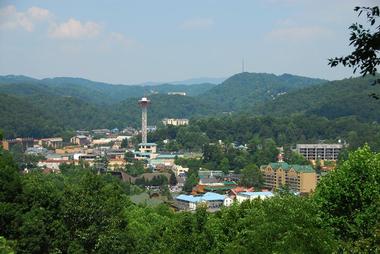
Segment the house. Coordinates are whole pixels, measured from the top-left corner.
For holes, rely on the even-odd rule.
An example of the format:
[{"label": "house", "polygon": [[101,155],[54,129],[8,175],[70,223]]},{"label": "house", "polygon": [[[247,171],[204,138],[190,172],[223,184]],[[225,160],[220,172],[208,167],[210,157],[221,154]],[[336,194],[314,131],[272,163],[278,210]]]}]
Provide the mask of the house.
[{"label": "house", "polygon": [[258,199],[258,198],[263,200],[264,199],[269,198],[274,196],[275,195],[271,192],[267,191],[268,192],[241,192],[237,194],[236,198],[237,202],[242,203],[243,201],[250,200]]},{"label": "house", "polygon": [[211,192],[208,192],[202,195],[187,195],[183,194],[178,196],[175,198],[176,202],[176,206],[179,210],[192,211],[196,210],[197,206],[201,205],[205,205],[209,211],[215,211],[219,210],[224,203],[226,196]]}]

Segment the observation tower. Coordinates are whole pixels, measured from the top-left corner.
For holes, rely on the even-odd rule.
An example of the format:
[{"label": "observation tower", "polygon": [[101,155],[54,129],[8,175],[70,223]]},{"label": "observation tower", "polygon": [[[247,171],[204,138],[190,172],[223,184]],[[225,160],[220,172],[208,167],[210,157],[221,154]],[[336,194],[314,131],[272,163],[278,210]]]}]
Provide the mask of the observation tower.
[{"label": "observation tower", "polygon": [[147,109],[150,103],[150,101],[148,98],[144,97],[142,97],[138,102],[142,110],[142,128],[141,126],[142,134],[142,143],[145,144],[147,143]]}]

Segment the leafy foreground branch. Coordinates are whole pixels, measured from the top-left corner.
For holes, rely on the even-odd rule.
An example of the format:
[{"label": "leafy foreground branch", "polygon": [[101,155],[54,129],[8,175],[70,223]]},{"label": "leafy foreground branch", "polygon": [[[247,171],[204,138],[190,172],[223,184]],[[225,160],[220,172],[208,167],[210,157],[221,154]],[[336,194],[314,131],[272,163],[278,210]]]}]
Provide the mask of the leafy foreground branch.
[{"label": "leafy foreground branch", "polygon": [[346,251],[361,253],[374,253],[379,251],[379,236],[380,154],[373,154],[367,146],[351,154],[348,160],[341,164],[337,170],[323,179],[315,194],[310,197],[301,197],[284,194],[264,201],[258,200],[233,206],[213,214],[208,213],[201,207],[194,213],[175,213],[165,206],[151,208],[132,204],[128,197],[133,188],[109,176],[95,174],[88,170],[69,169],[59,175],[52,174],[46,175],[36,173],[20,175],[8,153],[0,150],[0,236],[0,251],[7,253],[13,250],[17,253],[257,253],[328,253]]}]

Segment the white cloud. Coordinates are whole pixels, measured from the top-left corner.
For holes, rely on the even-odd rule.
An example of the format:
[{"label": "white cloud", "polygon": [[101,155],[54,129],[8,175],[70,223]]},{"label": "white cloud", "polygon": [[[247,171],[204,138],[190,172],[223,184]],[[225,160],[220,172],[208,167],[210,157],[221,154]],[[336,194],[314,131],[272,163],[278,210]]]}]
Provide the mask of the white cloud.
[{"label": "white cloud", "polygon": [[110,37],[111,41],[118,43],[127,48],[128,48],[136,44],[136,42],[132,39],[128,38],[124,35],[122,33],[112,32],[111,34],[110,32]]},{"label": "white cloud", "polygon": [[49,10],[37,7],[32,7],[27,10],[28,11],[22,12],[17,11],[16,7],[12,5],[8,5],[0,9],[0,29],[5,30],[9,30],[16,29],[20,28],[30,32],[34,31],[35,26],[37,22],[43,21],[48,19],[52,16]]},{"label": "white cloud", "polygon": [[275,29],[268,33],[268,37],[272,39],[285,40],[304,40],[320,38],[327,37],[331,36],[333,33],[328,29],[318,26],[310,26],[306,27],[290,27]]},{"label": "white cloud", "polygon": [[214,21],[212,18],[194,18],[185,21],[181,24],[181,28],[187,30],[192,30],[205,29],[209,28],[213,26],[215,22]]},{"label": "white cloud", "polygon": [[50,29],[49,34],[50,37],[61,39],[72,39],[89,38],[97,36],[101,31],[101,27],[102,26],[97,23],[89,21],[83,23],[71,17],[68,21],[60,24],[53,24]]}]

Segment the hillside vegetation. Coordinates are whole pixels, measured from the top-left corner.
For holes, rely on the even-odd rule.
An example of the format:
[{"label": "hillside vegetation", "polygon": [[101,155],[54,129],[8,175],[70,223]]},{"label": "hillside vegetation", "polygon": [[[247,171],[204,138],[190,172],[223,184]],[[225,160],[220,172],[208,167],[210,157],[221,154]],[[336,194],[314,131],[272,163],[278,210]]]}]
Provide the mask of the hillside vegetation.
[{"label": "hillside vegetation", "polygon": [[294,113],[299,113],[312,114],[326,117],[330,119],[346,116],[355,116],[364,121],[380,121],[380,102],[368,96],[373,93],[380,93],[380,87],[371,85],[376,77],[369,77],[363,78],[353,78],[334,81],[319,85],[297,90],[284,95],[280,96],[273,100],[256,106],[251,108],[254,113],[259,114],[281,116],[285,116]]},{"label": "hillside vegetation", "polygon": [[245,73],[236,74],[229,78],[221,84],[205,92],[205,93],[199,96],[201,100],[214,105],[221,111],[238,111],[261,102],[274,99],[280,95],[294,90],[319,84],[327,82],[326,80],[309,78],[287,74],[277,76],[273,74],[261,73],[253,73],[243,72]]}]

